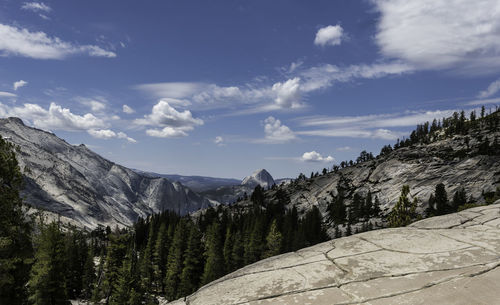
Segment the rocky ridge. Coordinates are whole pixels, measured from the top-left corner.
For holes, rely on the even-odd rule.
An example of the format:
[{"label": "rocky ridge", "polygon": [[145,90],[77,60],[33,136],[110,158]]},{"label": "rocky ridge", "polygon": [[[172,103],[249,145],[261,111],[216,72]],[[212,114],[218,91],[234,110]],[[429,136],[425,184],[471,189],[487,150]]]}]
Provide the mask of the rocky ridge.
[{"label": "rocky ridge", "polygon": [[305,249],[269,258],[248,266],[206,285],[187,297],[168,304],[188,305],[287,304],[362,304],[366,305],[389,304],[498,304],[498,285],[500,278],[500,199],[492,205],[477,207],[453,214],[430,218],[414,223],[408,227],[371,231],[322,243]]},{"label": "rocky ridge", "polygon": [[[468,199],[477,202],[484,202],[483,193],[494,193],[500,185],[500,151],[487,154],[481,154],[478,149],[487,138],[490,144],[500,139],[500,131],[496,131],[482,130],[464,135],[457,135],[439,140],[428,144],[423,144],[397,149],[386,155],[332,172],[302,181],[297,180],[281,187],[290,197],[290,207],[295,205],[299,211],[307,211],[313,206],[318,206],[324,217],[326,223],[330,222],[327,211],[328,206],[338,194],[337,188],[341,182],[347,190],[345,202],[349,205],[355,192],[364,197],[370,190],[373,198],[377,197],[383,210],[389,211],[397,201],[403,185],[410,185],[410,195],[418,199],[418,211],[422,213],[427,208],[430,195],[434,193],[436,184],[444,183],[450,201],[456,190],[464,188]],[[267,193],[269,198],[273,198],[275,189]],[[333,237],[333,227],[329,225],[329,234]]]},{"label": "rocky ridge", "polygon": [[51,133],[25,126],[19,118],[0,119],[0,136],[19,147],[16,156],[26,181],[25,188],[23,192],[24,202],[38,209],[46,210],[73,220],[72,224],[93,229],[99,225],[122,226],[130,226],[139,218],[166,210],[171,210],[183,215],[216,203],[196,193],[177,182],[173,183],[166,179],[139,174],[132,170],[114,163],[101,157],[83,145],[71,145]]}]

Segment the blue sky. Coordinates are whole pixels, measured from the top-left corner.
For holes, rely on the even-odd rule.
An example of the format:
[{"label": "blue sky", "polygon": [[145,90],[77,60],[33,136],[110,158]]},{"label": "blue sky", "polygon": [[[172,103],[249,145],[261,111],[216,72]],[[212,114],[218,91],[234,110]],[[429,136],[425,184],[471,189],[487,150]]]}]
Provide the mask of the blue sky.
[{"label": "blue sky", "polygon": [[41,2],[0,0],[0,117],[19,116],[29,125],[51,131],[73,144],[84,143],[104,157],[129,167],[164,173],[242,178],[258,168],[267,168],[274,177],[296,177],[300,172],[309,173],[345,160],[354,159],[364,149],[378,153],[382,146],[408,134],[417,123],[445,116],[458,109],[472,110],[483,104],[491,108],[500,103],[500,3],[495,0],[464,0],[442,1],[431,0],[245,1],[45,1]]}]

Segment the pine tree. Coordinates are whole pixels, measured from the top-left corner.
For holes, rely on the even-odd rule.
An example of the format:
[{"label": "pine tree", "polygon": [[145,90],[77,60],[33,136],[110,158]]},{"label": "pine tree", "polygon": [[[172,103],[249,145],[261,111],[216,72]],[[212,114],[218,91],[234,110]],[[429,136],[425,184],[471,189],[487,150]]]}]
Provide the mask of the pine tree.
[{"label": "pine tree", "polygon": [[154,277],[153,258],[154,244],[155,246],[156,241],[155,237],[154,224],[153,220],[150,221],[148,237],[146,247],[143,251],[140,263],[140,271],[143,289],[148,292],[152,292],[154,287],[153,286]]},{"label": "pine tree", "polygon": [[201,233],[195,225],[191,225],[190,227],[186,250],[184,256],[183,268],[180,277],[180,282],[178,290],[178,296],[185,296],[190,294],[198,288],[203,271],[203,266],[204,262],[203,257],[203,246],[201,240]]},{"label": "pine tree", "polygon": [[31,262],[33,253],[31,242],[31,224],[25,217],[21,207],[22,202],[18,192],[22,189],[23,179],[15,155],[13,145],[7,142],[0,137],[0,249],[0,304],[22,304],[26,303],[27,293],[25,285],[29,278]]},{"label": "pine tree", "polygon": [[96,280],[96,273],[94,263],[94,253],[92,248],[89,248],[88,252],[85,258],[84,268],[82,278],[82,297],[85,299],[90,299],[92,295],[92,292],[94,288],[94,284]]},{"label": "pine tree", "polygon": [[119,271],[118,277],[114,284],[114,290],[109,300],[109,305],[117,305],[126,304],[130,299],[131,295],[131,291],[133,288],[134,281],[133,280],[133,274],[134,272],[132,262],[132,255],[135,255],[130,249],[123,261],[122,266]]},{"label": "pine tree", "polygon": [[93,297],[94,300],[104,298],[108,304],[110,297],[113,293],[116,286],[116,283],[120,276],[120,270],[123,266],[123,260],[127,252],[127,245],[128,245],[130,236],[126,234],[122,234],[119,232],[114,232],[112,233],[108,231],[108,236],[109,242],[107,248],[107,252],[105,262],[103,268],[103,281],[101,286],[97,286],[97,291]]},{"label": "pine tree", "polygon": [[274,219],[270,227],[269,232],[266,238],[267,245],[267,249],[264,255],[264,258],[274,256],[280,253],[281,253],[282,241],[282,235],[278,229],[277,223]]},{"label": "pine tree", "polygon": [[445,189],[444,183],[440,183],[435,186],[434,200],[436,207],[436,215],[442,215],[446,214],[449,210],[447,193]]},{"label": "pine tree", "polygon": [[30,297],[30,302],[35,305],[62,305],[70,304],[66,291],[65,278],[66,267],[64,241],[63,236],[57,223],[52,223],[46,226],[42,226],[38,242],[38,248],[35,255],[35,263],[33,266],[29,283]]},{"label": "pine tree", "polygon": [[232,261],[231,271],[235,270],[241,267],[243,267],[244,259],[244,248],[243,244],[242,235],[240,231],[236,231],[234,235],[231,253],[231,263]]},{"label": "pine tree", "polygon": [[467,203],[467,196],[464,188],[459,188],[455,193],[453,197],[453,211],[458,211],[459,207]]},{"label": "pine tree", "polygon": [[409,185],[404,185],[402,188],[401,194],[396,204],[393,208],[389,215],[389,223],[391,227],[396,227],[405,226],[411,223],[412,219],[416,216],[415,212],[417,203],[417,199],[416,197],[412,203],[408,197],[410,190]]},{"label": "pine tree", "polygon": [[179,277],[180,277],[183,267],[183,256],[186,242],[185,241],[184,235],[186,228],[184,220],[181,220],[177,225],[175,229],[174,235],[169,251],[169,255],[167,260],[167,264],[165,282],[165,291],[167,299],[171,301],[177,298],[178,294]]},{"label": "pine tree", "polygon": [[224,244],[223,249],[223,253],[225,265],[226,272],[229,272],[233,270],[232,268],[233,264],[232,259],[232,249],[234,241],[234,239],[232,231],[230,226],[228,226],[226,231]]},{"label": "pine tree", "polygon": [[153,255],[153,267],[154,285],[157,291],[164,293],[164,277],[165,279],[168,251],[169,241],[167,227],[165,222],[162,222],[160,227],[154,248]]},{"label": "pine tree", "polygon": [[202,278],[202,284],[206,284],[220,277],[224,274],[224,259],[222,251],[222,244],[220,228],[219,224],[215,221],[208,229],[206,239],[206,263],[204,267],[204,272]]}]

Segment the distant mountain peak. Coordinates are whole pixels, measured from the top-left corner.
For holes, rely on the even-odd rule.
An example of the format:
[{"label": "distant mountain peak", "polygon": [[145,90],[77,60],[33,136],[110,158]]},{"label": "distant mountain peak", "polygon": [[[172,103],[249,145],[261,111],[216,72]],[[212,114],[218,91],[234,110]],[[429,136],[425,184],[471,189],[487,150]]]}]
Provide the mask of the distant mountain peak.
[{"label": "distant mountain peak", "polygon": [[242,185],[251,186],[255,186],[259,185],[266,188],[271,186],[275,184],[275,182],[273,178],[269,172],[264,169],[260,169],[253,172],[252,175],[245,177],[241,184]]}]

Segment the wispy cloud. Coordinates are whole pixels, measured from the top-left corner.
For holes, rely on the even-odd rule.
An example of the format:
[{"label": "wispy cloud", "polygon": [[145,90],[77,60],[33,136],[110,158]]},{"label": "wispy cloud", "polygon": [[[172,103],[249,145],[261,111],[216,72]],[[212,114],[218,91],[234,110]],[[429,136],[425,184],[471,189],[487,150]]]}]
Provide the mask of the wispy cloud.
[{"label": "wispy cloud", "polygon": [[86,55],[94,57],[106,57],[111,58],[117,56],[114,52],[106,50],[96,45],[79,45],[64,41],[57,37],[51,37],[43,32],[33,32],[26,29],[16,27],[3,24],[0,24],[0,50],[0,55],[5,56],[15,56],[28,57],[38,59],[63,59],[69,56],[76,55]]},{"label": "wispy cloud", "polygon": [[48,13],[52,11],[51,7],[47,5],[42,2],[25,2],[21,7],[22,9],[31,11],[36,12],[43,12]]},{"label": "wispy cloud", "polygon": [[13,93],[0,91],[0,97],[5,97],[12,98],[17,96],[17,95]]},{"label": "wispy cloud", "polygon": [[500,79],[498,79],[490,84],[487,88],[479,93],[477,97],[481,99],[490,97],[494,95],[500,91]]},{"label": "wispy cloud", "polygon": [[465,105],[474,106],[484,105],[491,104],[500,104],[500,98],[494,98],[490,99],[483,99],[471,101],[466,103]]},{"label": "wispy cloud", "polygon": [[298,118],[298,124],[303,127],[316,127],[315,129],[303,130],[297,130],[295,133],[299,135],[311,136],[334,137],[365,138],[374,138],[390,140],[394,140],[408,135],[406,133],[398,130],[393,130],[393,128],[415,127],[418,124],[450,116],[456,110],[437,110],[435,111],[410,111],[402,113],[396,113],[380,114],[357,116],[314,116]]},{"label": "wispy cloud", "polygon": [[123,105],[122,108],[122,110],[124,113],[131,114],[135,113],[135,110],[129,106],[127,105]]}]

